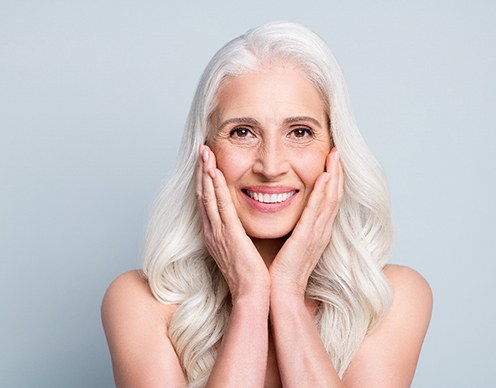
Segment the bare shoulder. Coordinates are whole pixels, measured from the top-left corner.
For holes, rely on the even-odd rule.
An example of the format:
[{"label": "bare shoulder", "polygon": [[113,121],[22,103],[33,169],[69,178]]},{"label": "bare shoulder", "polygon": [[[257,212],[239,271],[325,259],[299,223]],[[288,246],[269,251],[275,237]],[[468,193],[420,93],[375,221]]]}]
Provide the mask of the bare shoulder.
[{"label": "bare shoulder", "polygon": [[413,269],[409,267],[401,265],[395,264],[389,264],[384,267],[383,272],[391,283],[396,283],[397,286],[405,282],[410,286],[417,286],[425,290],[430,292],[430,287],[427,281],[420,273]]},{"label": "bare shoulder", "polygon": [[102,320],[111,356],[116,387],[150,387],[163,386],[163,379],[167,377],[167,382],[174,386],[186,386],[185,380],[177,357],[173,347],[168,337],[168,323],[177,306],[161,304],[153,295],[143,274],[138,270],[123,273],[113,281],[108,288],[102,303]]},{"label": "bare shoulder", "polygon": [[390,313],[403,307],[406,309],[416,309],[418,313],[423,313],[427,319],[430,319],[433,297],[431,287],[425,278],[419,273],[413,269],[406,266],[391,264],[384,267],[384,273],[392,288],[393,292],[393,304]]},{"label": "bare shoulder", "polygon": [[392,304],[383,319],[374,330],[367,335],[352,362],[345,376],[345,382],[351,387],[357,386],[380,387],[410,387],[413,378],[422,346],[430,321],[432,310],[432,294],[430,286],[423,276],[413,269],[398,265],[387,265],[384,269],[384,273],[391,286],[393,294]]},{"label": "bare shoulder", "polygon": [[146,311],[150,314],[157,314],[157,318],[161,317],[166,323],[175,309],[175,306],[167,305],[161,303],[153,296],[145,276],[142,271],[136,270],[132,270],[122,274],[112,281],[107,290],[103,299],[102,306],[102,317],[105,323],[105,318],[110,318],[116,314],[124,313],[128,310],[142,313]]},{"label": "bare shoulder", "polygon": [[388,278],[391,281],[403,279],[410,280],[427,285],[428,287],[428,284],[424,277],[417,271],[409,267],[401,265],[395,264],[388,264],[383,268],[384,273]]},{"label": "bare shoulder", "polygon": [[413,346],[417,347],[419,352],[431,319],[433,300],[431,288],[429,284],[423,276],[415,270],[405,266],[397,265],[387,265],[384,269],[384,274],[390,283],[393,294],[393,298],[391,306],[383,321],[379,326],[377,332],[385,332],[390,330],[394,330],[406,339],[410,339]]},{"label": "bare shoulder", "polygon": [[126,296],[132,297],[137,294],[137,297],[141,297],[148,298],[148,285],[144,274],[138,270],[131,270],[120,275],[110,283],[105,295],[104,298],[103,306],[107,306],[110,301],[117,301]]}]

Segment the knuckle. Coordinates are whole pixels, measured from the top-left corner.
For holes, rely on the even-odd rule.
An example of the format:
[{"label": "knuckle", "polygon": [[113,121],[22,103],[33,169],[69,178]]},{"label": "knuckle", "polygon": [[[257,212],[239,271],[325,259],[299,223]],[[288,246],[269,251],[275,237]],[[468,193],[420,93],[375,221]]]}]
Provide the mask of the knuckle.
[{"label": "knuckle", "polygon": [[328,202],[331,208],[337,208],[335,207],[339,206],[339,202],[338,198],[334,197],[330,199],[329,202]]},{"label": "knuckle", "polygon": [[228,205],[224,200],[218,200],[217,204],[218,208],[218,209],[220,212],[224,212],[226,209]]},{"label": "knuckle", "polygon": [[200,200],[203,204],[205,206],[209,205],[210,201],[210,196],[208,195],[204,195],[204,194],[200,196]]},{"label": "knuckle", "polygon": [[212,236],[215,241],[223,241],[224,239],[224,234],[222,230],[222,228],[214,228],[212,232]]}]

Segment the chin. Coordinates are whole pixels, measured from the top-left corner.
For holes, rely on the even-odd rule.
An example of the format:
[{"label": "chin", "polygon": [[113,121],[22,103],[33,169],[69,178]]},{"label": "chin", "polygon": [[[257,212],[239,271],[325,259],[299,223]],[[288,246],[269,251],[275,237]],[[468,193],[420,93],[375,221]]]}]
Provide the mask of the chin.
[{"label": "chin", "polygon": [[247,234],[248,236],[253,239],[264,240],[278,240],[282,238],[285,238],[289,233],[280,234],[276,233],[270,234],[248,233]]},{"label": "chin", "polygon": [[291,234],[299,218],[299,215],[294,214],[290,216],[272,215],[263,214],[262,216],[240,217],[241,222],[248,236],[252,238],[270,240],[284,238]]},{"label": "chin", "polygon": [[249,237],[258,239],[267,240],[272,240],[276,239],[285,238],[293,231],[294,225],[290,227],[286,228],[277,227],[279,228],[265,228],[265,230],[261,230],[261,228],[252,228],[245,226],[246,233]]}]

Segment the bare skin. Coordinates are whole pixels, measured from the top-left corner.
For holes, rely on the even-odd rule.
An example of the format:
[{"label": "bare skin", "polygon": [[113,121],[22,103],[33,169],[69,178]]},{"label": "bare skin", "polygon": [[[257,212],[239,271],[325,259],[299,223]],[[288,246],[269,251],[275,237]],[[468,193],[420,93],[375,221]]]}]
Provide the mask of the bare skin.
[{"label": "bare skin", "polygon": [[[176,306],[160,304],[152,295],[147,283],[139,271],[134,270],[123,274],[114,280],[107,291],[102,308],[102,316],[111,353],[116,386],[133,388],[186,387],[186,381],[173,348],[167,336],[167,328]],[[414,374],[423,339],[430,319],[432,296],[428,285],[420,274],[409,268],[396,265],[387,265],[384,271],[394,290],[393,306],[379,327],[371,334],[366,337],[345,375],[343,381],[346,387],[386,387],[396,388],[409,387]],[[264,387],[281,387],[274,345],[269,343]]]},{"label": "bare skin", "polygon": [[[313,320],[317,307],[314,302],[305,298],[305,289],[310,275],[331,238],[333,222],[342,200],[344,175],[338,151],[332,147],[324,105],[319,94],[301,71],[291,66],[274,66],[230,79],[218,90],[218,105],[212,116],[213,134],[208,140],[208,146],[200,147],[196,178],[198,205],[202,215],[205,243],[227,282],[232,295],[233,310],[208,382],[211,387],[289,387],[305,385],[316,387],[408,387],[411,383],[431,314],[432,298],[429,286],[419,274],[405,267],[387,266],[384,271],[394,290],[393,305],[382,323],[366,337],[342,380],[329,359]],[[156,301],[139,272],[129,272],[116,279],[109,288],[103,302],[102,316],[112,358],[116,383],[118,387],[179,387],[187,385],[171,343],[167,337],[167,328],[176,306],[166,306]]]}]

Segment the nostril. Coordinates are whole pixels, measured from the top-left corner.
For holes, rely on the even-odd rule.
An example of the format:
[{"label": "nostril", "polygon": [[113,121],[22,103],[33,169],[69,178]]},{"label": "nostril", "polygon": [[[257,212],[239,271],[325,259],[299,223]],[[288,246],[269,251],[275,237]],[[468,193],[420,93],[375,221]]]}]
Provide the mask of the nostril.
[{"label": "nostril", "polygon": [[260,155],[258,159],[253,166],[253,171],[258,174],[262,175],[266,178],[271,179],[285,174],[289,169],[289,165],[285,156],[281,152],[277,152],[273,150],[274,151],[267,151]]}]

